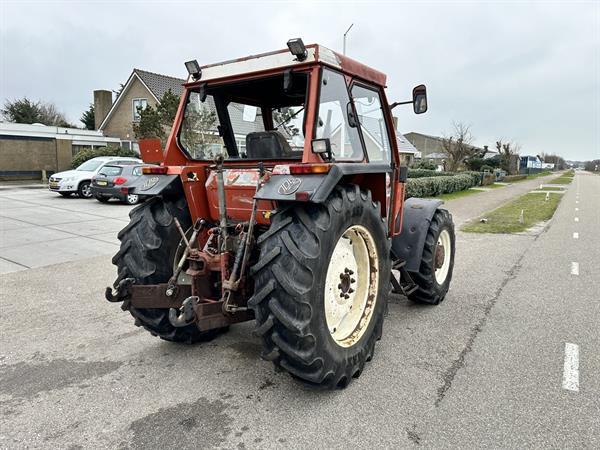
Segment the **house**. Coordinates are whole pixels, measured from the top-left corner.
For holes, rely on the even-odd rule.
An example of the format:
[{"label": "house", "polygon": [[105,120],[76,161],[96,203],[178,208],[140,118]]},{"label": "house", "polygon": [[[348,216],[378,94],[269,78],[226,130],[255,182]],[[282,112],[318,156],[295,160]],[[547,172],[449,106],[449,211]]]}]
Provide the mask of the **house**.
[{"label": "house", "polygon": [[111,91],[103,90],[94,90],[94,101],[96,128],[108,136],[120,138],[123,147],[138,150],[133,128],[134,124],[139,121],[138,107],[144,108],[148,106],[156,107],[163,95],[169,90],[177,96],[181,96],[183,89],[182,84],[186,82],[185,79],[168,76],[138,69],[133,70],[113,104]]},{"label": "house", "polygon": [[542,170],[542,162],[538,156],[532,156],[529,155],[525,156],[519,156],[519,173],[533,173],[538,172]]},{"label": "house", "polygon": [[48,126],[41,124],[24,124],[0,122],[0,159],[2,163],[0,169],[0,180],[41,179],[54,173],[69,169],[73,156],[81,150],[110,145],[119,146],[121,141],[117,138],[107,137],[100,131]]},{"label": "house", "polygon": [[396,136],[397,144],[400,156],[400,164],[402,165],[411,166],[414,162],[415,159],[421,159],[421,154],[410,142],[405,136],[397,132],[396,131]]},{"label": "house", "polygon": [[[413,132],[409,132],[404,135],[419,152],[421,152],[423,159],[445,159],[438,157],[442,154],[446,155],[444,145],[446,139],[442,137],[434,136]],[[495,157],[498,153],[494,150],[486,149],[475,146],[470,146],[470,148],[476,151],[480,154],[486,154],[482,157],[487,158]],[[435,153],[435,157],[429,156]]]}]

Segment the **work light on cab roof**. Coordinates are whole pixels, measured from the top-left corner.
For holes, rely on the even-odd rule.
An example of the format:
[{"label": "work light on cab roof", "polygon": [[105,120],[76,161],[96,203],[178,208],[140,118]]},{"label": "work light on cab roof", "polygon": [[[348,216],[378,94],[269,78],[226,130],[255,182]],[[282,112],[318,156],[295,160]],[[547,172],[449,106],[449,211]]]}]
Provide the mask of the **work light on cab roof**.
[{"label": "work light on cab roof", "polygon": [[132,212],[132,222],[119,234],[121,249],[113,259],[118,268],[118,278],[105,295],[110,302],[118,302],[135,317],[137,324],[167,341],[191,343],[209,340],[239,321],[255,320],[255,334],[261,338],[263,357],[298,378],[331,388],[343,387],[360,374],[372,356],[375,343],[381,336],[389,288],[417,302],[437,304],[445,298],[452,277],[455,243],[453,220],[438,200],[404,199],[407,168],[401,164],[391,109],[400,104],[412,104],[416,114],[428,110],[425,85],[415,87],[412,100],[388,104],[385,74],[325,47],[290,38],[285,49],[202,66],[194,60],[185,63],[189,74],[165,149],[158,140],[141,140],[139,144],[144,159],[161,165],[145,168],[132,193],[151,198]]}]

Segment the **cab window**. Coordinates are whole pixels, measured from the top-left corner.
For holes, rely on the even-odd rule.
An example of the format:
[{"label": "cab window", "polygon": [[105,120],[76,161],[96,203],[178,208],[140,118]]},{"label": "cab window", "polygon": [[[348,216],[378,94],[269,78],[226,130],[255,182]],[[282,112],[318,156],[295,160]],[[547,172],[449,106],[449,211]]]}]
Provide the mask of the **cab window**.
[{"label": "cab window", "polygon": [[352,95],[368,157],[370,162],[387,162],[391,161],[391,148],[385,120],[379,94],[377,91],[358,85],[354,85],[352,89]]},{"label": "cab window", "polygon": [[343,75],[328,69],[323,69],[320,90],[320,98],[316,128],[316,137],[320,139],[329,138],[333,155],[335,160],[361,160],[365,157],[357,128],[349,126],[347,113],[350,101],[345,79]]}]

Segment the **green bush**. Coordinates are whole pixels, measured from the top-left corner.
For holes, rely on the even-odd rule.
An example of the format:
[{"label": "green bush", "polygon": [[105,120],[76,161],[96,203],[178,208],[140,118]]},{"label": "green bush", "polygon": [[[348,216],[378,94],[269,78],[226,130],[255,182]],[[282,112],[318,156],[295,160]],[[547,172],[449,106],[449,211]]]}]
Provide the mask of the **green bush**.
[{"label": "green bush", "polygon": [[446,176],[450,176],[455,174],[451,172],[445,172],[426,169],[414,169],[408,168],[408,178],[420,178],[425,177]]},{"label": "green bush", "polygon": [[481,175],[477,172],[464,172],[459,174],[448,176],[413,178],[407,180],[406,187],[406,198],[415,197],[434,197],[443,194],[461,191],[479,185],[481,180]]},{"label": "green bush", "polygon": [[413,168],[416,169],[434,170],[437,168],[436,164],[428,160],[421,160],[413,164]]},{"label": "green bush", "polygon": [[113,146],[108,146],[104,147],[97,147],[92,150],[90,149],[83,150],[77,153],[73,158],[70,166],[74,169],[88,160],[96,157],[107,156],[132,157],[138,157],[138,155],[132,150],[123,149],[119,147]]}]

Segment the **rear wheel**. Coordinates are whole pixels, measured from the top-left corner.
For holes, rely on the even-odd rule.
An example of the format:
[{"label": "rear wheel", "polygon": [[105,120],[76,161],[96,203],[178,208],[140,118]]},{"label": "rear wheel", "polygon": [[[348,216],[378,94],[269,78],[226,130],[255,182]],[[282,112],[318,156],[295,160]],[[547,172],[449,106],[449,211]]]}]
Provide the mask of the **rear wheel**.
[{"label": "rear wheel", "polygon": [[[118,267],[118,277],[114,284],[115,288],[123,278],[134,278],[139,285],[166,283],[172,275],[173,261],[181,237],[173,219],[177,218],[185,230],[192,225],[185,198],[169,201],[156,196],[151,199],[130,211],[130,223],[117,235],[122,244],[119,252],[114,256],[112,262]],[[129,306],[129,311],[136,320],[136,325],[142,326],[154,335],[166,340],[189,344],[213,338],[220,330],[200,331],[194,324],[179,328],[173,327],[168,318],[169,309],[149,308],[140,309]]]},{"label": "rear wheel", "polygon": [[127,194],[127,195],[124,200],[124,204],[125,203],[129,205],[134,205],[138,203],[140,199],[138,195],[136,194]]},{"label": "rear wheel", "polygon": [[444,209],[437,209],[431,221],[425,242],[419,272],[410,272],[411,277],[418,287],[408,298],[417,302],[436,305],[443,301],[449,289],[453,271],[455,247],[455,238],[454,225],[450,213]]},{"label": "rear wheel", "polygon": [[79,184],[78,191],[78,196],[82,198],[86,198],[87,199],[92,198],[93,194],[91,188],[91,186],[90,181],[84,181]]},{"label": "rear wheel", "polygon": [[257,327],[255,332],[262,337],[264,357],[295,376],[306,381],[331,388],[344,387],[355,377],[359,376],[366,362],[372,358],[375,342],[381,337],[384,315],[386,311],[390,269],[389,246],[379,204],[372,201],[370,191],[361,191],[356,185],[337,188],[323,205],[311,204],[295,205],[274,215],[270,229],[259,238],[260,258],[252,270],[255,275],[255,293],[247,304],[255,311]]}]

